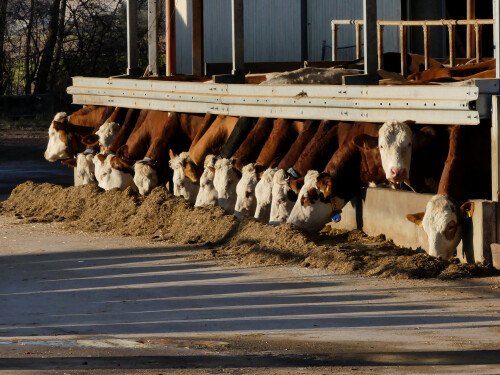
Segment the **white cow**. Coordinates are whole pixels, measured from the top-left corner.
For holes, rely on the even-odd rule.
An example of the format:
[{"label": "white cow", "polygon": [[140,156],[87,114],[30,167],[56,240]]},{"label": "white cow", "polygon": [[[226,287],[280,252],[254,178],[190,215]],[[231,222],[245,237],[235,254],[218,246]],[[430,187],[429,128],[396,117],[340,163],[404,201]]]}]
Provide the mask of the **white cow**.
[{"label": "white cow", "polygon": [[236,201],[236,187],[239,181],[239,177],[236,171],[233,167],[236,159],[227,159],[223,158],[218,160],[215,164],[214,183],[215,188],[218,194],[218,205],[222,207],[227,213],[234,213],[234,209]]},{"label": "white cow", "polygon": [[215,155],[210,154],[205,157],[204,166],[204,170],[200,179],[200,186],[198,194],[195,203],[195,207],[214,206],[218,204],[218,194],[215,188],[214,183],[215,165],[218,159]]},{"label": "white cow", "polygon": [[111,154],[97,154],[93,160],[94,162],[95,174],[98,186],[106,190],[110,190],[116,188],[123,190],[130,187],[137,189],[134,183],[132,174],[116,169],[111,167],[111,159],[115,156]]},{"label": "white cow", "polygon": [[258,177],[254,162],[242,167],[242,174],[241,178],[236,187],[236,195],[237,197],[235,205],[234,215],[238,218],[242,217],[246,214],[254,216],[257,203],[255,193],[255,189],[258,182]]},{"label": "white cow", "polygon": [[276,171],[274,168],[265,170],[255,188],[255,194],[257,203],[254,217],[259,221],[265,223],[269,223],[272,197],[273,178]]},{"label": "white cow", "polygon": [[295,202],[287,198],[291,193],[295,194],[288,184],[289,179],[285,171],[279,168],[274,175],[273,179],[272,196],[269,224],[276,225],[286,222]]},{"label": "white cow", "polygon": [[475,205],[471,202],[466,202],[460,207],[447,196],[438,194],[432,197],[426,206],[425,213],[413,214],[406,215],[409,220],[422,227],[427,234],[429,243],[428,254],[446,260],[452,257],[462,237],[462,226],[464,220],[472,216]]},{"label": "white cow", "polygon": [[334,200],[333,205],[330,201],[326,202],[320,199],[322,193],[317,186],[317,182],[320,175],[318,171],[309,170],[304,179],[304,184],[300,191],[296,202],[288,218],[287,222],[298,226],[309,231],[315,231],[319,230],[332,219],[333,208],[340,209],[345,206],[346,202],[337,197],[331,197]]},{"label": "white cow", "polygon": [[58,121],[68,117],[65,112],[60,112],[55,115],[53,120],[50,126],[48,131],[49,139],[46,150],[44,154],[45,159],[51,162],[56,161],[60,159],[65,159],[70,157],[73,155],[69,155],[67,141],[62,139],[59,132],[54,125],[54,121]]},{"label": "white cow", "polygon": [[133,179],[134,183],[137,187],[140,194],[145,195],[150,193],[154,187],[158,186],[158,178],[157,171],[151,166],[146,163],[138,162],[134,164],[134,175]]},{"label": "white cow", "polygon": [[196,203],[196,199],[199,191],[199,184],[193,182],[184,174],[183,167],[189,157],[188,152],[183,152],[176,156],[170,149],[170,158],[169,165],[173,172],[173,192],[175,196],[183,197],[192,204]]},{"label": "white cow", "polygon": [[[78,153],[76,162],[77,174],[81,184],[83,185],[97,181],[95,174],[95,164],[94,166],[95,153],[92,148],[80,154]],[[98,130],[95,134],[98,138],[96,142],[99,146],[101,153],[107,156],[107,152],[120,128],[120,124],[113,122],[106,122],[100,126]]]}]

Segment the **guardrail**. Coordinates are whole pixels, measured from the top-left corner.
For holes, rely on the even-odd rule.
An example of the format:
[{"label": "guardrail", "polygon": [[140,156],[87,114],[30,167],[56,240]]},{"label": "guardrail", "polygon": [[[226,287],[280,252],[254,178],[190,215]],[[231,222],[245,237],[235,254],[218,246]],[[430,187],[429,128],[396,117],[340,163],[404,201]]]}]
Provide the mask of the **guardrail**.
[{"label": "guardrail", "polygon": [[328,119],[342,121],[359,121],[384,122],[390,119],[402,121],[411,119],[420,123],[477,125],[480,121],[480,114],[476,109],[476,102],[479,97],[479,88],[475,86],[364,86],[312,85],[278,85],[268,86],[245,84],[222,84],[175,82],[139,79],[101,78],[73,77],[73,86],[68,88],[68,93],[72,95],[74,103],[152,109],[158,110],[197,113],[209,113],[236,116],[302,119]]},{"label": "guardrail", "polygon": [[[481,61],[482,55],[481,45],[482,37],[482,25],[492,25],[496,22],[492,19],[483,19],[479,20],[444,20],[410,21],[377,21],[378,67],[383,70],[383,34],[385,26],[398,26],[399,30],[401,59],[401,72],[405,78],[407,75],[407,63],[404,57],[407,53],[407,27],[412,26],[422,27],[424,38],[425,69],[429,69],[430,53],[430,26],[446,26],[448,30],[449,51],[450,65],[455,67],[456,53],[455,45],[456,27],[462,25],[469,27],[473,26],[475,31],[476,59],[477,62]],[[362,32],[363,20],[332,20],[331,24],[332,30],[332,60],[336,61],[338,57],[337,53],[338,45],[338,27],[341,25],[354,25],[356,36],[356,59],[360,59],[362,54]]]}]

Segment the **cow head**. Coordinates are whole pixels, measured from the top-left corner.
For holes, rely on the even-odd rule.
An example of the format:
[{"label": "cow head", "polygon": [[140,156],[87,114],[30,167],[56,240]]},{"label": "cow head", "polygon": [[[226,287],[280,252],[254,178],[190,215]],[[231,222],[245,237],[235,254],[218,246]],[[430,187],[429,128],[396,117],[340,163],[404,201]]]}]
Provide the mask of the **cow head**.
[{"label": "cow head", "polygon": [[427,203],[425,212],[407,215],[408,220],[422,227],[427,234],[429,243],[428,254],[446,260],[452,257],[462,237],[462,229],[463,221],[473,216],[474,206],[473,202],[467,202],[459,207],[453,200],[446,196],[442,195],[436,195]]},{"label": "cow head", "polygon": [[236,201],[236,187],[239,181],[240,177],[239,173],[233,166],[235,162],[235,159],[219,159],[215,164],[214,185],[218,195],[218,204],[226,211],[233,214]]},{"label": "cow head", "polygon": [[241,169],[242,174],[241,178],[236,187],[236,195],[237,197],[235,206],[234,215],[239,218],[246,214],[253,215],[255,212],[256,205],[255,188],[258,182],[258,178],[257,171],[254,164],[252,163],[245,166]]},{"label": "cow head", "polygon": [[158,175],[156,169],[154,168],[146,162],[137,162],[134,166],[134,175],[133,180],[138,189],[140,194],[143,195],[149,194],[154,187],[158,186]]},{"label": "cow head", "polygon": [[116,188],[123,190],[129,187],[136,189],[133,179],[132,171],[127,167],[122,164],[122,160],[111,154],[97,154],[94,158],[95,177],[98,183],[98,186],[106,190],[110,190]]},{"label": "cow head", "polygon": [[58,112],[55,116],[50,126],[48,131],[49,139],[46,150],[44,154],[45,159],[51,162],[61,159],[65,159],[72,156],[70,148],[72,146],[68,144],[68,138],[72,139],[71,138],[72,134],[67,134],[66,129],[68,121],[68,117],[66,113],[62,112]]},{"label": "cow head", "polygon": [[274,174],[273,180],[272,195],[270,218],[269,223],[273,225],[277,225],[286,221],[297,199],[297,195],[289,185],[289,178],[284,170],[280,169]]},{"label": "cow head", "polygon": [[173,172],[173,194],[176,196],[181,196],[193,204],[197,201],[196,200],[199,189],[199,185],[195,183],[189,178],[185,174],[185,167],[188,162],[189,156],[187,152],[183,152],[177,156],[172,150],[169,151],[170,157],[169,165]]},{"label": "cow head", "polygon": [[268,221],[269,223],[272,198],[273,177],[277,170],[271,169],[266,169],[260,177],[260,179],[255,188],[256,204],[255,214],[254,216],[258,221],[267,223]]},{"label": "cow head", "polygon": [[101,152],[108,150],[112,143],[121,126],[115,122],[107,122],[102,125],[99,128],[95,133],[98,137],[98,141],[100,146]]},{"label": "cow head", "polygon": [[287,221],[304,229],[310,231],[320,230],[324,225],[331,221],[331,217],[334,210],[339,210],[343,208],[347,202],[338,197],[336,197],[332,191],[332,186],[331,177],[313,170],[309,170],[304,179],[304,183],[299,193],[298,197]]},{"label": "cow head", "polygon": [[360,134],[353,139],[354,144],[361,149],[367,150],[376,148],[378,145],[383,168],[385,172],[387,180],[394,183],[404,182],[409,180],[409,176],[412,148],[412,142],[413,134],[407,122],[390,121],[385,123],[380,129],[378,139],[365,134]]},{"label": "cow head", "polygon": [[218,204],[218,195],[214,185],[215,164],[219,158],[211,153],[205,157],[204,166],[204,170],[200,178],[200,186],[198,194],[196,198],[195,207],[201,207]]},{"label": "cow head", "polygon": [[94,154],[89,154],[81,153],[78,154],[76,159],[77,163],[76,168],[76,173],[81,184],[84,185],[92,183],[96,181],[95,176],[95,167],[93,159],[94,159]]}]

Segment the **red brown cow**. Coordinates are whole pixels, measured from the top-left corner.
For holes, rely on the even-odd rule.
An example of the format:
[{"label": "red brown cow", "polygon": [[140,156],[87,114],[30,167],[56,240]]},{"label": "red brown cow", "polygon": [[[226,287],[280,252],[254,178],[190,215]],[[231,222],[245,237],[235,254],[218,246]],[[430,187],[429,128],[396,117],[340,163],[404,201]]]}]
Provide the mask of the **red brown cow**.
[{"label": "red brown cow", "polygon": [[114,110],[114,107],[107,107],[87,106],[75,112],[70,116],[63,112],[57,113],[49,128],[49,139],[47,148],[44,154],[45,159],[52,162],[60,159],[64,159],[72,157],[78,153],[84,151],[86,146],[82,141],[83,137],[92,133],[97,128],[104,123]]},{"label": "red brown cow", "polygon": [[491,189],[490,130],[488,126],[455,126],[450,129],[450,141],[448,154],[438,188],[438,193],[428,202],[425,212],[407,215],[407,219],[422,227],[428,236],[429,246],[428,251],[429,255],[447,259],[452,257],[461,239],[462,228],[464,221],[472,216],[474,209],[473,203],[465,200],[473,198],[480,199],[491,199]]}]

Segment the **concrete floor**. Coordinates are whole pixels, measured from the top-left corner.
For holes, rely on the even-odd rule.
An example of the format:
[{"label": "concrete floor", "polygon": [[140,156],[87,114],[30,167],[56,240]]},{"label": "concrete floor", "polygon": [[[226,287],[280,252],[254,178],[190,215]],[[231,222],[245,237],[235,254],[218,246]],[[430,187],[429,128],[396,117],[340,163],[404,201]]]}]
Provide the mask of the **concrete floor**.
[{"label": "concrete floor", "polygon": [[92,234],[62,232],[57,224],[18,224],[14,218],[0,217],[0,374],[157,374],[161,373],[196,374],[228,373],[241,374],[321,374],[358,372],[387,374],[426,373],[500,373],[500,278],[453,281],[393,280],[357,277],[301,268],[248,267],[236,264],[191,260],[201,248],[147,243],[138,239],[116,238]]}]

